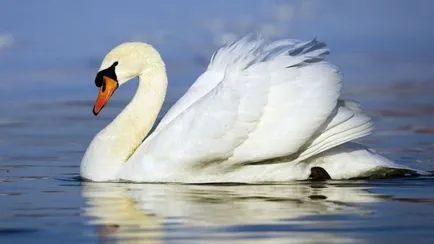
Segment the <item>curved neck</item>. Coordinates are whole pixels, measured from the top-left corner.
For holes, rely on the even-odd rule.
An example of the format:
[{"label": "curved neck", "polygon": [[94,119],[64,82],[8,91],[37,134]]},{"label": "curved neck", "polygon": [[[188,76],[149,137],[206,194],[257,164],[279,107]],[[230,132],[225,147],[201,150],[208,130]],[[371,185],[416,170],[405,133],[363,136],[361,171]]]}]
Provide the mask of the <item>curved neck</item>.
[{"label": "curved neck", "polygon": [[143,71],[139,77],[139,84],[136,93],[130,102],[120,114],[105,128],[93,139],[85,154],[81,164],[81,173],[82,177],[96,181],[114,180],[118,171],[140,145],[151,129],[156,119],[164,101],[167,88],[167,79],[164,66],[159,66]]},{"label": "curved neck", "polygon": [[123,111],[102,131],[101,131],[99,136],[104,137],[108,137],[112,142],[111,148],[115,151],[116,157],[126,163],[128,159],[142,142],[152,128],[160,111],[165,98],[167,87],[167,79],[164,67],[159,67],[143,72],[139,77],[139,82],[137,90],[133,98]]}]

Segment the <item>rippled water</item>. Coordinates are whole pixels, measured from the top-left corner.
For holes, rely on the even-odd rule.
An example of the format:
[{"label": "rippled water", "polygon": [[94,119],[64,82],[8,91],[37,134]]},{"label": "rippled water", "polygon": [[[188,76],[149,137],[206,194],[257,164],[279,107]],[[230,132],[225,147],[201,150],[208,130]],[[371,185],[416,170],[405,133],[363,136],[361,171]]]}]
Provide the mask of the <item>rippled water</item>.
[{"label": "rippled water", "polygon": [[[434,178],[428,177],[363,181],[292,182],[280,185],[199,185],[91,183],[78,181],[79,162],[88,142],[125,104],[134,87],[127,88],[124,93],[120,92],[106,108],[102,116],[95,118],[90,114],[95,88],[83,89],[84,83],[54,85],[42,83],[38,88],[17,86],[9,89],[11,96],[4,98],[0,106],[0,237],[1,243],[29,242],[82,242],[109,241],[136,242],[141,239],[144,243],[173,242],[196,243],[208,242],[273,243],[383,242],[387,241],[408,242],[415,240],[426,242],[434,242]],[[431,96],[434,89],[431,83],[403,84],[393,86],[348,88],[345,96],[361,100],[364,106],[377,123],[377,132],[361,142],[374,147],[386,156],[410,166],[430,170],[434,170],[434,107]],[[169,100],[174,101],[173,89]]]}]

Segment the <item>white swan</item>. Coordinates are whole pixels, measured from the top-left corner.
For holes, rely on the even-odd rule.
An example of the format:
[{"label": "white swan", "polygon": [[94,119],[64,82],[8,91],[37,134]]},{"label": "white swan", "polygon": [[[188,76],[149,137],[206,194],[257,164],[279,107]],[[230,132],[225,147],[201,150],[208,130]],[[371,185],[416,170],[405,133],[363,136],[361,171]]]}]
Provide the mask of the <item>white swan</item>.
[{"label": "white swan", "polygon": [[352,104],[338,100],[341,86],[341,76],[336,68],[322,59],[328,52],[324,43],[315,40],[304,42],[293,40],[283,40],[272,42],[247,37],[218,50],[213,56],[206,72],[202,74],[186,93],[167,113],[153,133],[147,136],[155,121],[163,103],[167,86],[165,65],[157,51],[149,44],[134,42],[125,43],[116,47],[107,54],[102,63],[95,81],[100,90],[93,112],[97,115],[118,87],[133,78],[139,76],[139,84],[135,96],[122,112],[104,129],[97,134],[90,144],[81,162],[81,177],[93,181],[109,181],[122,180],[140,182],[187,182],[191,183],[208,182],[271,182],[308,179],[314,166],[323,168],[332,179],[340,179],[367,176],[381,169],[406,169],[351,141],[370,134],[372,126],[370,119]]}]

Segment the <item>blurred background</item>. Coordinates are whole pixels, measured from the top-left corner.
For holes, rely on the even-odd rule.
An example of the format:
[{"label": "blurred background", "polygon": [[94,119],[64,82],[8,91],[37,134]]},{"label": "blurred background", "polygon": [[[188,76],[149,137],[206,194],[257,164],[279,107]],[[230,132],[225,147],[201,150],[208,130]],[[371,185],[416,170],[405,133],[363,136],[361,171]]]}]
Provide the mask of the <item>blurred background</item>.
[{"label": "blurred background", "polygon": [[[114,46],[124,41],[138,40],[150,42],[160,50],[167,64],[172,86],[187,86],[203,71],[212,53],[218,46],[249,33],[260,33],[272,39],[285,38],[310,39],[316,37],[329,45],[331,52],[329,60],[338,65],[345,75],[345,85],[356,85],[411,81],[416,82],[427,82],[434,77],[434,31],[432,25],[434,21],[434,2],[427,0],[409,1],[405,0],[327,1],[311,0],[289,1],[240,0],[231,2],[186,0],[180,1],[167,0],[151,1],[130,0],[126,1],[96,0],[59,1],[53,0],[27,1],[3,0],[0,5],[0,78],[2,90],[18,86],[21,93],[34,91],[43,87],[73,86],[85,90],[91,88],[93,76],[104,54]],[[13,99],[17,94],[7,94],[8,98]]]}]

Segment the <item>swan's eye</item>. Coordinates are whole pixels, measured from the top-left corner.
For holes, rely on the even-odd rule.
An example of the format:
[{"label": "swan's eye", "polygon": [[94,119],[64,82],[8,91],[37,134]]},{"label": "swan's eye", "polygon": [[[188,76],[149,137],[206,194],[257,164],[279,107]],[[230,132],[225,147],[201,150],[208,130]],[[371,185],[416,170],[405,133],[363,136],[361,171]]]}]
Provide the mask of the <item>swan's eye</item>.
[{"label": "swan's eye", "polygon": [[115,61],[111,66],[106,69],[99,71],[95,79],[95,85],[98,87],[102,87],[104,83],[103,76],[106,76],[111,78],[117,81],[117,77],[116,75],[115,68],[118,64],[118,61]]}]

